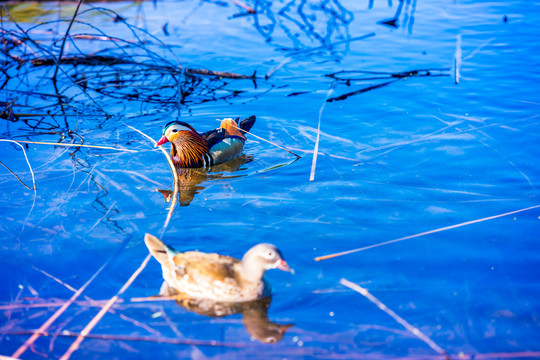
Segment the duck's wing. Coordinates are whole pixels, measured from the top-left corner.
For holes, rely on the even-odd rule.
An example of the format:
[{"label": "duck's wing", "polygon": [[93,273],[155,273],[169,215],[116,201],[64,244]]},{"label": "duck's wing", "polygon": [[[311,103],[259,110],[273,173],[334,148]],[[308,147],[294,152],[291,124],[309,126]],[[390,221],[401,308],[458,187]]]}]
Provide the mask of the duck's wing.
[{"label": "duck's wing", "polygon": [[211,148],[209,152],[213,161],[212,165],[220,164],[233,159],[241,155],[243,151],[244,144],[244,140],[237,137],[229,137],[224,139],[220,142],[216,144]]},{"label": "duck's wing", "polygon": [[237,265],[240,261],[232,257],[212,253],[212,254],[195,251],[190,251],[183,253],[178,253],[173,259],[177,269],[182,271],[183,275],[188,277],[193,282],[203,283],[228,282],[237,282],[240,280],[237,270]]},{"label": "duck's wing", "polygon": [[216,144],[220,142],[225,138],[229,135],[228,134],[227,131],[223,128],[219,127],[221,128],[214,129],[206,132],[200,135],[206,140],[209,149],[213,147]]},{"label": "duck's wing", "polygon": [[220,128],[212,130],[200,135],[207,141],[207,143],[211,160],[211,165],[215,165],[226,162],[241,155],[243,151],[244,143],[246,139],[244,135],[245,132],[250,130],[255,122],[256,118],[255,116],[251,116],[241,121],[238,118],[234,120],[230,118],[223,119],[220,125]]}]

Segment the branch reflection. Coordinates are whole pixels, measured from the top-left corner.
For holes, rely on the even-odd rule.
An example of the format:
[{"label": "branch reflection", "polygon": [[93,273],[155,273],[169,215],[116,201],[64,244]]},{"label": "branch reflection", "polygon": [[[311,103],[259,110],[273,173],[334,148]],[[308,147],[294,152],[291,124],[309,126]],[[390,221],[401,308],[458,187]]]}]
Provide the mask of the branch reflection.
[{"label": "branch reflection", "polygon": [[[396,29],[400,27],[406,28],[411,35],[413,27],[415,18],[414,16],[416,9],[417,0],[412,0],[412,5],[410,0],[400,0],[393,18],[382,20],[378,22],[381,25]],[[403,16],[402,25],[399,24],[399,20],[403,12]],[[391,3],[388,5],[391,7]]]},{"label": "branch reflection", "polygon": [[349,11],[337,0],[324,0],[316,3],[305,0],[292,0],[284,3],[268,0],[256,0],[254,4],[255,15],[254,13],[255,28],[264,38],[267,43],[271,44],[284,51],[294,51],[319,46],[327,46],[336,41],[350,39],[348,27],[354,18],[353,14]]}]

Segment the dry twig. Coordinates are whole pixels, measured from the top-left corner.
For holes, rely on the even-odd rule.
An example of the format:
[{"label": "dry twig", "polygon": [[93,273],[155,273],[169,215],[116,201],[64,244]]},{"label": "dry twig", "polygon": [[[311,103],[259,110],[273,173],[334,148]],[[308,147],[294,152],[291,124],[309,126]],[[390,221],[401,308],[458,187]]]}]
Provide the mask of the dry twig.
[{"label": "dry twig", "polygon": [[124,148],[116,148],[112,147],[95,145],[77,144],[56,143],[48,142],[31,141],[17,140],[17,142],[24,143],[32,144],[47,145],[59,146],[70,147],[80,147],[91,148],[102,149],[113,150],[120,151],[131,152],[133,153],[138,151]]},{"label": "dry twig", "polygon": [[435,351],[441,355],[446,356],[448,360],[449,357],[444,349],[443,349],[417,328],[411,325],[405,320],[390,309],[387,306],[374,296],[366,289],[343,278],[340,281],[341,284],[359,293],[365,297],[389,315],[395,320],[402,325],[411,333],[423,341]]},{"label": "dry twig", "polygon": [[[168,152],[161,146],[159,148],[166,157],[172,173],[174,179],[173,190],[173,196],[168,214],[165,222],[163,228],[161,236],[163,236],[164,232],[168,225],[177,202],[179,190],[179,181],[177,172],[174,164]],[[150,141],[155,147],[157,144],[157,142],[149,136],[141,131],[129,125],[125,124],[128,127],[137,132],[146,138],[150,140]]]},{"label": "dry twig", "polygon": [[540,205],[537,205],[517,210],[501,214],[483,218],[465,222],[432,230],[431,230],[417,234],[404,237],[364,247],[323,256],[317,257],[313,260],[318,261],[325,260],[366,250],[390,244],[406,240],[449,230],[469,225],[478,223],[503,217],[530,210],[537,208],[540,208]]},{"label": "dry twig", "polygon": [[69,24],[64,37],[60,48],[60,52],[58,57],[58,61],[56,65],[55,71],[53,77],[53,81],[56,81],[57,74],[65,47],[65,43],[68,37],[69,33],[70,30],[74,22],[80,7],[84,0],[79,0],[79,1],[76,8],[72,18]]},{"label": "dry twig", "polygon": [[333,81],[327,93],[326,98],[321,107],[319,111],[319,117],[318,122],[317,135],[314,149],[313,153],[313,157],[310,176],[310,181],[314,181],[315,177],[315,174],[317,159],[319,145],[321,120],[324,109],[328,100],[332,94],[336,83],[336,81]]},{"label": "dry twig", "polygon": [[34,192],[36,192],[36,189],[35,178],[33,170],[30,164],[25,150],[23,146],[17,141],[6,139],[0,139],[0,142],[9,142],[17,144],[22,150],[29,168],[32,176],[33,188]]},{"label": "dry twig", "polygon": [[[41,325],[39,329],[16,350],[12,357],[19,358],[28,348],[32,346],[37,339],[48,330],[48,329],[60,315],[62,315],[70,305],[74,303],[75,301],[83,292],[112,260],[116,256],[118,252],[109,257],[105,263],[93,274],[87,282],[72,295],[70,299],[63,304],[50,318]],[[128,243],[124,242],[119,249],[119,251]]]},{"label": "dry twig", "polygon": [[[265,139],[250,132],[242,129],[237,126],[234,124],[231,125],[243,133],[249,134],[249,135],[254,137],[258,139],[266,142],[283,150],[297,157],[297,159],[302,157],[293,152],[277,144]],[[222,121],[218,119],[217,121]]]},{"label": "dry twig", "polygon": [[98,313],[86,326],[77,337],[75,341],[72,343],[68,349],[60,359],[61,360],[65,360],[69,359],[73,352],[77,350],[84,339],[95,326],[114,304],[118,299],[120,295],[122,295],[143,270],[150,259],[152,255],[148,254],[139,267],[131,276],[128,280],[117,293],[116,295],[112,297]]}]

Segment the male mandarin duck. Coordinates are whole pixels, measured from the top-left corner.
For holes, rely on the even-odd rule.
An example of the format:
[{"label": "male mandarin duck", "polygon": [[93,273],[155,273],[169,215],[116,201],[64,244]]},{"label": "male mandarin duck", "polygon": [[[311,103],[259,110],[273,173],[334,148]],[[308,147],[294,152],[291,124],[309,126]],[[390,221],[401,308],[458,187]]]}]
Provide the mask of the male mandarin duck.
[{"label": "male mandarin duck", "polygon": [[242,302],[255,300],[269,295],[270,287],[263,277],[266,270],[277,268],[286,271],[291,271],[278,249],[273,244],[258,244],[247,251],[241,260],[228,256],[211,253],[205,253],[197,251],[191,251],[180,253],[164,243],[153,235],[146,234],[144,241],[151,254],[161,265],[164,279],[169,287],[186,296],[195,299],[205,299],[220,302]]},{"label": "male mandarin duck", "polygon": [[200,134],[190,125],[182,121],[173,121],[166,124],[163,130],[163,135],[156,145],[157,147],[170,141],[171,145],[171,157],[174,164],[183,168],[192,168],[207,167],[225,162],[237,157],[242,154],[244,144],[246,140],[244,133],[249,131],[256,121],[256,116],[251,116],[239,122],[239,117],[235,120],[229,118],[222,120],[220,127],[216,129]]}]

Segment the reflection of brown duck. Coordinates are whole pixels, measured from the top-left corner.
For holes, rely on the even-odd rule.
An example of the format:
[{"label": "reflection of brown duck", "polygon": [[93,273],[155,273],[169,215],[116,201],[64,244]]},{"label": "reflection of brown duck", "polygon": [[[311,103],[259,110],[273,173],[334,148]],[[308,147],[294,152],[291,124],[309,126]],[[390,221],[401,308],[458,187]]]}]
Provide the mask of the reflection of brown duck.
[{"label": "reflection of brown duck", "polygon": [[[242,165],[251,162],[253,158],[242,154],[241,156],[221,164],[215,165],[209,168],[186,168],[176,167],[178,176],[179,190],[179,204],[182,206],[188,206],[198,192],[204,189],[200,184],[207,180],[218,179],[224,177],[224,173],[230,173],[238,171]],[[157,189],[164,197],[167,202],[171,199],[174,191]]]},{"label": "reflection of brown duck", "polygon": [[256,300],[245,302],[217,302],[212,300],[188,298],[169,286],[167,282],[163,282],[159,295],[172,298],[176,301],[178,305],[192,312],[202,315],[213,317],[222,317],[237,314],[242,314],[242,322],[248,333],[254,338],[263,343],[277,343],[282,339],[288,329],[295,324],[281,324],[272,322],[268,317],[268,308],[270,307],[271,297],[269,296]]}]

